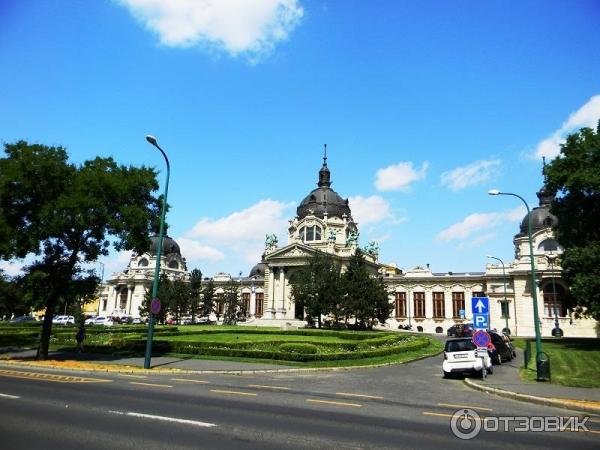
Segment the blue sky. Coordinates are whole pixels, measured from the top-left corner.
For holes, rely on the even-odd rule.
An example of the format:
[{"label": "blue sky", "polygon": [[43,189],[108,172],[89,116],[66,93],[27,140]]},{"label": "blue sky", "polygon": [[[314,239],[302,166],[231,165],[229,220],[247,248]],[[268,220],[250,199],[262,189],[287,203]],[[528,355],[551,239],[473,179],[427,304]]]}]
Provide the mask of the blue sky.
[{"label": "blue sky", "polygon": [[[286,225],[299,202],[315,187],[324,143],[327,147],[334,189],[350,202],[354,217],[359,222],[361,245],[376,239],[381,247],[380,260],[406,269],[429,263],[434,271],[483,271],[488,253],[509,261],[514,257],[512,239],[525,212],[516,198],[487,196],[492,187],[521,194],[533,207],[538,204],[535,194],[541,185],[541,155],[553,158],[565,133],[597,122],[600,117],[600,4],[596,1],[426,1],[214,0],[28,1],[0,1],[0,142],[20,140],[66,147],[72,160],[78,163],[97,155],[114,157],[120,163],[158,167],[162,189],[165,172],[161,155],[144,141],[145,134],[154,134],[171,159],[169,234],[179,242],[190,269],[199,268],[206,274],[247,272],[260,259],[265,233],[277,232],[280,243],[287,243]],[[105,260],[107,274],[125,267],[127,255],[113,255]],[[21,261],[0,264],[9,272],[16,272]]]}]

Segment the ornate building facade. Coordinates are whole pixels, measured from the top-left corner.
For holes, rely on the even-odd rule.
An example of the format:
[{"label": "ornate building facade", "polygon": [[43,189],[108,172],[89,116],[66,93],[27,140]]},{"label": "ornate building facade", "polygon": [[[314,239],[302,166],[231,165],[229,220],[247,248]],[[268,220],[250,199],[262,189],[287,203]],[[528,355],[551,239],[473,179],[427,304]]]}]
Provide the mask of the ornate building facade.
[{"label": "ornate building facade", "polygon": [[[385,326],[392,329],[409,325],[415,332],[444,333],[453,325],[472,321],[471,297],[489,296],[490,302],[490,327],[500,330],[508,328],[513,336],[534,336],[532,288],[536,290],[542,336],[550,336],[557,323],[565,336],[599,336],[599,323],[590,319],[578,319],[564,306],[568,288],[561,276],[561,269],[557,259],[563,251],[552,235],[558,219],[550,213],[551,196],[543,188],[538,192],[539,206],[531,210],[532,236],[537,281],[532,287],[528,232],[529,216],[524,217],[518,233],[514,237],[515,259],[499,264],[488,264],[483,271],[436,273],[427,266],[404,270],[378,262],[379,247],[373,241],[362,249],[368,266],[373,275],[383,277],[395,310]],[[304,311],[296,306],[291,295],[290,278],[298,268],[306,264],[307,257],[319,251],[329,254],[343,271],[358,247],[359,226],[353,219],[349,202],[331,188],[331,175],[325,154],[318,176],[317,188],[311,191],[297,207],[296,216],[289,220],[287,244],[280,247],[276,235],[267,235],[262,260],[245,276],[220,273],[212,278],[217,288],[217,298],[222,297],[224,285],[233,279],[239,283],[243,310],[247,317],[247,324],[265,325],[302,324]],[[152,281],[155,262],[156,238],[148,254],[132,256],[127,268],[109,279],[100,297],[99,314],[110,314],[115,311],[135,316]],[[169,277],[187,279],[187,269],[176,242],[165,237],[161,268]],[[222,302],[218,301],[216,307],[222,310]]]}]

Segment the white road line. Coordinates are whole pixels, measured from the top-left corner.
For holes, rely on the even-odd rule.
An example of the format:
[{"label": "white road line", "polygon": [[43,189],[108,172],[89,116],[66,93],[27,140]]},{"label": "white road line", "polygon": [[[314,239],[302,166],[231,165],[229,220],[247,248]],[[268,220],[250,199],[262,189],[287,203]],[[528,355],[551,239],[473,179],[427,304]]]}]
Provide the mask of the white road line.
[{"label": "white road line", "polygon": [[179,423],[197,426],[202,427],[215,427],[216,424],[186,419],[175,418],[171,417],[154,415],[132,412],[125,412],[109,410],[108,412],[113,414],[124,415],[134,417],[170,422]]},{"label": "white road line", "polygon": [[0,397],[13,399],[17,399],[22,398],[19,396],[12,395],[8,394],[4,394],[0,393]]}]

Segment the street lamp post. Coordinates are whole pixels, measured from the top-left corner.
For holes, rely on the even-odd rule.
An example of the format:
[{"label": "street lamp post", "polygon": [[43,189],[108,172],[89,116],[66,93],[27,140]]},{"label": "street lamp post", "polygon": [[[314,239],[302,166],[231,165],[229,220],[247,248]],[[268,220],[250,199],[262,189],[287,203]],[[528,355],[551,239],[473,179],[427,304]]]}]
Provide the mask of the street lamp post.
[{"label": "street lamp post", "polygon": [[[170,173],[170,164],[167,156],[163,149],[159,146],[155,137],[147,134],[146,140],[160,151],[164,158],[166,163],[167,169],[166,183],[163,197],[159,235],[156,253],[156,262],[152,290],[152,300],[156,298],[158,292],[160,268],[162,252],[167,199]],[[146,348],[144,364],[144,369],[150,369],[151,361],[152,343],[154,327],[154,314],[150,309],[149,316],[149,322]]]},{"label": "street lamp post", "polygon": [[505,332],[508,336],[511,334],[508,322],[508,313],[509,309],[508,304],[506,288],[506,280],[505,265],[502,259],[491,255],[487,255],[486,254],[487,258],[494,259],[498,261],[502,264],[503,278],[503,287],[504,299],[505,311],[504,315],[505,321]]},{"label": "street lamp post", "polygon": [[487,192],[490,195],[505,195],[517,197],[523,202],[527,210],[528,226],[528,236],[530,256],[531,272],[531,289],[533,301],[534,323],[536,346],[536,362],[542,350],[537,299],[537,288],[535,267],[532,238],[532,227],[531,212],[529,206],[523,197],[517,194],[504,192],[500,192],[499,190],[491,190]]},{"label": "street lamp post", "polygon": [[551,269],[552,282],[553,298],[553,310],[555,318],[555,322],[554,335],[556,337],[561,337],[562,333],[560,329],[558,315],[557,299],[556,292],[555,280],[554,267],[554,262],[558,255],[550,254],[552,255],[547,255],[547,259],[550,261]]}]

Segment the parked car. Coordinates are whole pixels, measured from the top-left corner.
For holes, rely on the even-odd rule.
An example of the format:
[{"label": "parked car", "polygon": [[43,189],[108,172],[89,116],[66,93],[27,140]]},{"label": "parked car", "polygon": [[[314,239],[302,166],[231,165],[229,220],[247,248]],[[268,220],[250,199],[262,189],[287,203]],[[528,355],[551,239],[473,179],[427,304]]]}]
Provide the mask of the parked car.
[{"label": "parked car", "polygon": [[94,322],[96,318],[95,316],[91,316],[87,318],[86,318],[84,322],[85,325],[94,325]]},{"label": "parked car", "polygon": [[113,326],[113,322],[112,318],[108,317],[101,316],[97,317],[96,317],[94,321],[94,325],[100,325],[109,326]]},{"label": "parked car", "polygon": [[506,336],[499,332],[492,330],[487,330],[490,335],[492,343],[495,348],[495,353],[494,351],[492,357],[493,363],[499,365],[503,362],[511,361],[514,357],[514,351],[510,344],[510,340]]},{"label": "parked car", "polygon": [[462,338],[450,339],[446,341],[444,350],[443,373],[444,378],[448,378],[456,374],[463,375],[475,375],[484,376],[483,368],[485,367],[487,373],[492,373],[493,371],[491,360],[487,352],[482,356],[477,355],[477,346],[472,342],[471,338],[464,337]]},{"label": "parked car", "polygon": [[19,316],[14,318],[9,321],[10,324],[16,324],[32,322],[36,322],[36,320],[34,317],[30,316]]},{"label": "parked car", "polygon": [[447,329],[447,337],[469,337],[473,335],[474,331],[474,327],[472,323],[467,323],[463,324],[456,324]]},{"label": "parked car", "polygon": [[52,321],[53,324],[60,325],[65,325],[74,324],[75,322],[74,316],[61,315],[59,316],[55,316]]},{"label": "parked car", "polygon": [[134,317],[131,323],[134,324],[143,324],[146,322],[140,317]]}]

